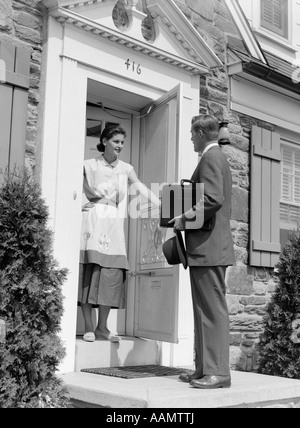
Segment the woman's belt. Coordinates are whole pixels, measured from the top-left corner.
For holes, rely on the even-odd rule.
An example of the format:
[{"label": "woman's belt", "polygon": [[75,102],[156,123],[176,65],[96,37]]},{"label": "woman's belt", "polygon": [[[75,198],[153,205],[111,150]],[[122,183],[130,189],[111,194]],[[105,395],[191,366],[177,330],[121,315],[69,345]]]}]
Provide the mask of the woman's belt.
[{"label": "woman's belt", "polygon": [[118,203],[115,201],[104,198],[100,198],[102,199],[93,200],[92,202],[95,204],[101,204],[109,206],[112,206],[118,208]]}]

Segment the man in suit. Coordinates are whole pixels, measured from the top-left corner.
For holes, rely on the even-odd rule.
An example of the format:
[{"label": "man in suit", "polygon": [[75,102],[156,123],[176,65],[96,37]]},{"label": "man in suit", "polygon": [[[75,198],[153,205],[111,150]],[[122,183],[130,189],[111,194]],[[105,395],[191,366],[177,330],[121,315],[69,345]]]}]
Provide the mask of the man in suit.
[{"label": "man in suit", "polygon": [[232,181],[230,169],[227,160],[218,143],[219,125],[218,120],[209,115],[203,115],[192,118],[191,134],[195,152],[200,153],[201,158],[191,178],[196,183],[204,183],[204,194],[201,206],[204,211],[204,222],[202,227],[198,229],[189,227],[191,219],[197,211],[197,207],[172,220],[175,229],[185,232],[186,249],[191,283],[194,318],[195,344],[195,371],[192,375],[182,374],[178,377],[182,381],[187,382],[193,387],[202,389],[227,388],[231,386],[231,380],[229,362],[229,317],[226,300],[226,289],[225,278],[226,268],[235,262],[233,243],[230,224]]}]

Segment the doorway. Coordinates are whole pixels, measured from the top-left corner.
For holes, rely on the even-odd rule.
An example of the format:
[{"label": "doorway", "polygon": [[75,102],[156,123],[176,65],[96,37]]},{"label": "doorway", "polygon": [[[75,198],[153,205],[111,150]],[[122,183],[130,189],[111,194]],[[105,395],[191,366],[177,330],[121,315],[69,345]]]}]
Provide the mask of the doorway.
[{"label": "doorway", "polygon": [[[98,157],[100,154],[97,148],[102,131],[109,125],[117,125],[122,127],[126,132],[126,140],[122,151],[120,157],[121,160],[127,163],[131,163],[132,141],[132,114],[109,107],[107,102],[104,106],[103,100],[96,103],[88,101],[86,108],[86,126],[85,141],[84,160]],[[125,335],[125,329],[126,309],[113,309],[110,313],[108,321],[108,329],[114,334]],[[83,336],[85,332],[83,318],[81,308],[78,306],[77,317],[77,336]],[[125,234],[127,245],[127,253],[129,253],[128,243],[129,227],[128,218],[125,221]],[[93,317],[94,325],[97,325],[97,310],[93,309]],[[88,201],[84,193],[82,193],[82,205],[88,202]]]},{"label": "doorway", "polygon": [[[87,99],[85,147],[84,155],[85,159],[100,155],[96,148],[101,132],[107,124],[118,124],[126,130],[127,138],[120,159],[132,164],[141,181],[158,195],[159,187],[162,183],[176,181],[177,155],[180,131],[180,110],[183,97],[181,84],[156,100],[152,100],[95,82],[91,82]],[[178,343],[178,307],[179,279],[178,268],[168,265],[163,255],[162,243],[173,234],[172,228],[160,231],[158,227],[158,211],[155,217],[142,214],[140,218],[131,218],[129,214],[125,226],[125,231],[130,269],[126,283],[126,308],[122,310],[111,310],[108,321],[108,327],[113,334],[174,343]],[[77,316],[77,335],[83,335],[83,320],[80,307]],[[95,309],[94,318],[95,325],[97,313]]]}]

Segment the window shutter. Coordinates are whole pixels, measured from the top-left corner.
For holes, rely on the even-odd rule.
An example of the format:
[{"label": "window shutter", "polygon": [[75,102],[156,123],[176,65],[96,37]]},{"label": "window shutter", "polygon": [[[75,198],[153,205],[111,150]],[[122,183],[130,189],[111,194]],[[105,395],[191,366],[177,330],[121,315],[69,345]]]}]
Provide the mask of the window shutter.
[{"label": "window shutter", "polygon": [[273,24],[273,1],[271,0],[263,0],[262,3],[262,20],[266,22],[271,25]]},{"label": "window shutter", "polygon": [[[0,60],[2,65],[5,64],[5,73],[2,72],[0,86],[0,173],[5,171],[7,167],[10,170],[17,166],[24,166],[27,123],[28,98],[30,67],[30,50],[19,46],[16,46],[9,42],[0,40]],[[3,177],[2,174],[0,174],[0,183]]]},{"label": "window shutter", "polygon": [[276,133],[255,126],[252,128],[251,141],[251,189],[250,222],[250,266],[273,267],[278,262],[281,249],[280,242],[280,203],[281,175],[280,164],[281,160],[280,143],[280,135]]},{"label": "window shutter", "polygon": [[287,147],[283,147],[282,152],[282,168],[281,199],[284,201],[288,202],[292,202],[293,200],[293,153],[291,149]]},{"label": "window shutter", "polygon": [[275,27],[281,30],[282,28],[283,30],[284,11],[284,10],[282,7],[282,0],[274,0],[274,14],[273,23]]},{"label": "window shutter", "polygon": [[261,0],[261,22],[262,26],[283,36],[286,36],[287,28],[287,19],[288,5],[287,0]]}]

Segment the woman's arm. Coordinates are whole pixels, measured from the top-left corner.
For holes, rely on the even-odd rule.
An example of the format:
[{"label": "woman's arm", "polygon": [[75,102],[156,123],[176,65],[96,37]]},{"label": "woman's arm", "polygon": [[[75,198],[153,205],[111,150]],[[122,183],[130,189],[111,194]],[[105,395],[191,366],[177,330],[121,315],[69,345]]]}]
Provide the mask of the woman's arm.
[{"label": "woman's arm", "polygon": [[157,207],[161,206],[160,205],[160,201],[158,197],[140,181],[135,171],[133,169],[129,175],[129,181],[132,186],[134,186],[134,189],[140,193],[140,195],[152,203]]}]

